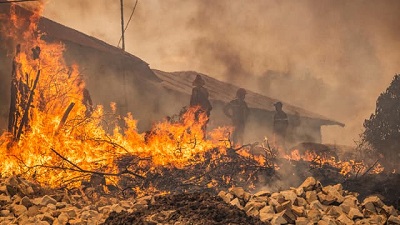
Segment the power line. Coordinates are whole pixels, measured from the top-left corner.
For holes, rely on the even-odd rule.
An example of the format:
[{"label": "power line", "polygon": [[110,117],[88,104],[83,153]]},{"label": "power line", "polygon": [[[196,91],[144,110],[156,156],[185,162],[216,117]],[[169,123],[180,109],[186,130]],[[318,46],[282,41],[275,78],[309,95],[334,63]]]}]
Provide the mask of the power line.
[{"label": "power line", "polygon": [[[133,8],[127,23],[120,38],[117,46],[119,47],[119,46],[121,42],[124,38],[124,34],[128,27],[130,23],[136,8],[137,4],[138,4],[138,0],[136,0],[135,4]],[[123,11],[122,9],[121,12]],[[124,45],[123,47],[125,47]]]},{"label": "power line", "polygon": [[8,1],[0,1],[0,4],[5,3],[13,3],[26,2],[39,1],[37,0],[12,0]]}]

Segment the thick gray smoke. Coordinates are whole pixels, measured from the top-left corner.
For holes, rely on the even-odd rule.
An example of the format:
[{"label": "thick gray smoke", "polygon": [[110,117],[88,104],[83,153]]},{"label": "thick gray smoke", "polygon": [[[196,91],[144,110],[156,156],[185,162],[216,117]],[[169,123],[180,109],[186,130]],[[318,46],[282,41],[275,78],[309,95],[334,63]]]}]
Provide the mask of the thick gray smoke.
[{"label": "thick gray smoke", "polygon": [[[231,1],[227,0],[140,0],[126,35],[127,51],[145,60],[151,67],[166,71],[195,70],[238,85],[302,107],[345,123],[345,128],[325,128],[323,134],[323,142],[336,142],[340,144],[351,144],[362,131],[362,122],[374,111],[376,98],[389,84],[394,74],[400,72],[400,1],[394,0],[371,1],[359,0],[306,0],[302,1],[280,0]],[[44,12],[49,18],[115,45],[120,38],[119,1],[99,0],[95,1],[87,0],[49,0]],[[125,0],[125,18],[127,19],[136,0]]]}]

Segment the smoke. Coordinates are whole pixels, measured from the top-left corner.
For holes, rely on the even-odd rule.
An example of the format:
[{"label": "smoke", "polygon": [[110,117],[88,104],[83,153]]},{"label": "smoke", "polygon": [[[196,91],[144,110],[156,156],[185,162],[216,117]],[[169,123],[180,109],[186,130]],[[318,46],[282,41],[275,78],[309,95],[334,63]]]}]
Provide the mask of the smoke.
[{"label": "smoke", "polygon": [[[395,0],[374,1],[356,0],[352,1],[342,0],[333,1],[323,0],[289,1],[263,0],[252,1],[206,0],[153,0],[151,1],[139,1],[137,8],[126,34],[126,46],[128,51],[150,63],[151,67],[166,71],[195,70],[235,84],[299,106],[345,123],[345,128],[329,127],[323,128],[323,141],[351,145],[362,131],[362,122],[374,111],[376,98],[389,84],[394,74],[400,72],[400,35],[400,2]],[[105,1],[73,0],[67,1],[51,0],[45,8],[45,16],[103,40],[116,46],[120,37],[120,16],[119,1]],[[125,0],[125,18],[127,19],[136,0]]]}]

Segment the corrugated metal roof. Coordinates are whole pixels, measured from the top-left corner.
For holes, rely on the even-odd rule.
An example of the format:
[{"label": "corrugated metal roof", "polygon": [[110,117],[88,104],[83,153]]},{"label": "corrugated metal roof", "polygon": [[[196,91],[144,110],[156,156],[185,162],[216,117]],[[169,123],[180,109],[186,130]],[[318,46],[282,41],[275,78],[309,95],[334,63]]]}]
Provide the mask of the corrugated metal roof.
[{"label": "corrugated metal roof", "polygon": [[[158,70],[153,70],[158,77],[163,81],[162,84],[165,88],[190,95],[192,90],[192,83],[196,75],[200,74],[205,81],[205,86],[208,90],[210,94],[210,99],[213,101],[220,101],[224,103],[227,103],[235,98],[236,92],[239,87],[216,79],[204,74],[202,74],[192,71],[170,72],[165,72]],[[276,110],[273,104],[280,100],[268,97],[249,90],[247,90],[246,101],[250,108],[259,109],[271,112]],[[284,111],[289,114],[293,115],[297,112],[300,116],[318,120],[323,125],[337,125],[344,126],[344,124],[334,120],[318,114],[282,101],[284,107]]]}]

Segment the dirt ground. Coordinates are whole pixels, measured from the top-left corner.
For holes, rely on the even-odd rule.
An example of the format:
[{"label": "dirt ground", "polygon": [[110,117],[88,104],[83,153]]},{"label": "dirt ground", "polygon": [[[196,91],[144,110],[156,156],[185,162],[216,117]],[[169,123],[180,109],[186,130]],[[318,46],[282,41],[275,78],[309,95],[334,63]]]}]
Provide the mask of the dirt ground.
[{"label": "dirt ground", "polygon": [[123,212],[110,214],[109,218],[105,221],[104,225],[119,224],[121,225],[126,224],[156,224],[161,222],[163,224],[207,224],[211,225],[216,224],[226,225],[247,224],[262,225],[268,223],[262,223],[259,219],[247,216],[245,212],[231,205],[227,204],[213,193],[204,192],[202,193],[195,193],[160,196],[155,198],[154,204],[149,205],[149,208],[132,213]]}]

